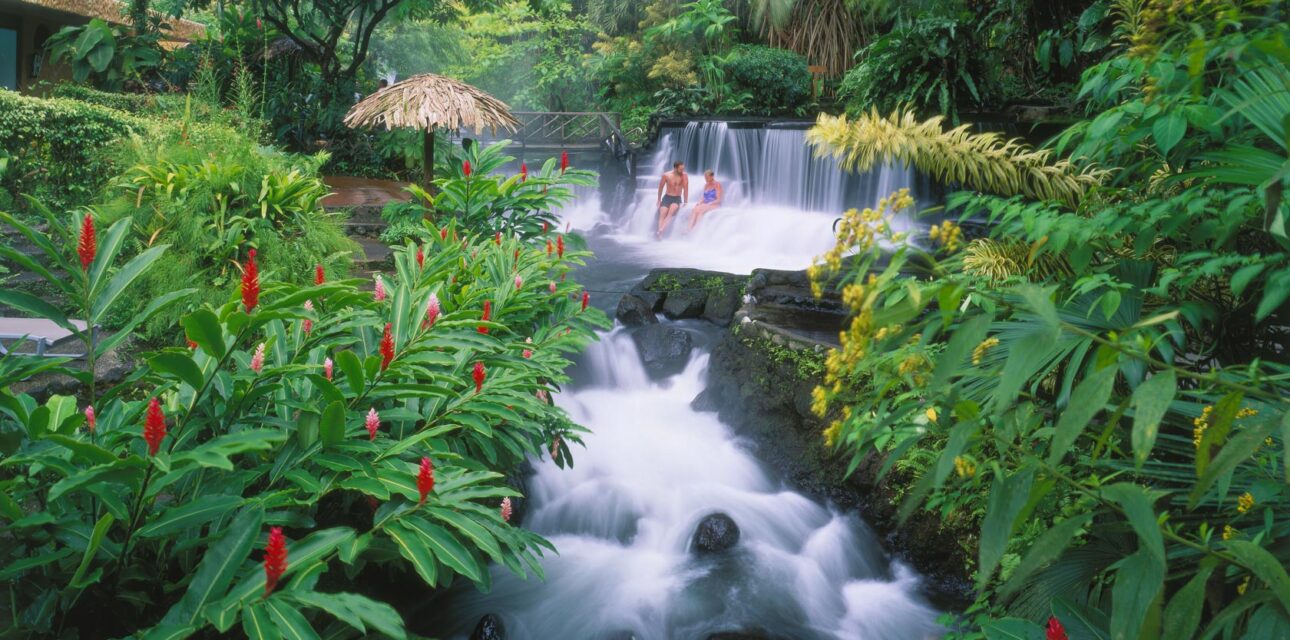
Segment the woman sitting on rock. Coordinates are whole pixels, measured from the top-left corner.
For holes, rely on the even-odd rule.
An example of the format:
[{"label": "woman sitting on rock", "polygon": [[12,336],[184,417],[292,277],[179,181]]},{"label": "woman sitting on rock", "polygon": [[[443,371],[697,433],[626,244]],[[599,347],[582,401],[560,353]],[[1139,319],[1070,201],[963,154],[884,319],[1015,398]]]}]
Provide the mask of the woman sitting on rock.
[{"label": "woman sitting on rock", "polygon": [[687,233],[693,230],[702,217],[707,213],[718,208],[722,201],[724,193],[722,185],[716,181],[713,170],[708,169],[704,171],[705,182],[702,201],[694,206],[687,229]]}]

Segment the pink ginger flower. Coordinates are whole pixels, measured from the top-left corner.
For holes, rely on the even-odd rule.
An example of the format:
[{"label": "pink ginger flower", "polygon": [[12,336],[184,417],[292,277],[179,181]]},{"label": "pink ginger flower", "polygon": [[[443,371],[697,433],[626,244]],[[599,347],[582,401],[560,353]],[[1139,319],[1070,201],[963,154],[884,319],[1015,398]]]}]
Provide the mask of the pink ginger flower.
[{"label": "pink ginger flower", "polygon": [[375,440],[380,424],[379,416],[374,407],[369,410],[369,412],[366,417],[365,425],[370,437],[371,442]]},{"label": "pink ginger flower", "polygon": [[514,285],[517,290],[522,288],[523,284],[523,278],[517,274],[514,279]]},{"label": "pink ginger flower", "polygon": [[250,368],[257,374],[261,372],[264,364],[265,354],[265,347],[264,343],[260,343],[257,347],[250,362]]},{"label": "pink ginger flower", "polygon": [[552,280],[549,284],[549,290],[552,295],[556,294],[557,287],[556,283]]},{"label": "pink ginger flower", "polygon": [[510,497],[504,497],[500,506],[500,515],[505,522],[509,522],[512,516],[512,505]]},{"label": "pink ginger flower", "polygon": [[86,420],[87,430],[91,433],[95,432],[96,424],[96,415],[92,405],[88,405],[85,410],[84,413]]},{"label": "pink ginger flower", "polygon": [[330,382],[333,378],[333,362],[330,358],[326,358],[323,363],[325,378]]},{"label": "pink ginger flower", "polygon": [[[303,320],[302,326],[304,334],[309,335],[312,329],[312,320],[307,318]],[[304,304],[304,308],[306,311],[313,312],[314,308],[312,301],[306,300]]]},{"label": "pink ginger flower", "polygon": [[426,309],[426,317],[423,323],[423,328],[429,329],[434,325],[437,318],[440,314],[441,310],[440,302],[436,294],[432,293],[428,301]]},{"label": "pink ginger flower", "polygon": [[374,291],[374,299],[379,302],[384,300],[386,297],[386,293],[382,278],[378,274],[375,278]]},{"label": "pink ginger flower", "polygon": [[[525,348],[522,353],[523,357],[527,359],[532,357],[532,350],[528,348]],[[526,344],[532,344],[532,338],[526,338]]]}]

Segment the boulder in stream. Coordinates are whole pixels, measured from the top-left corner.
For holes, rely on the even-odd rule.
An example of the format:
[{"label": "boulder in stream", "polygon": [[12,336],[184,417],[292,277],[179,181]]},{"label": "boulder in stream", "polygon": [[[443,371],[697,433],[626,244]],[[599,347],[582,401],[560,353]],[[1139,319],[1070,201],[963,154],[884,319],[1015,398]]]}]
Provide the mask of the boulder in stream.
[{"label": "boulder in stream", "polygon": [[728,326],[736,313],[742,305],[742,297],[740,287],[728,286],[723,288],[709,292],[702,314],[703,318],[720,326]]},{"label": "boulder in stream", "polygon": [[506,636],[503,623],[499,617],[490,613],[483,616],[470,636],[470,640],[505,640]]},{"label": "boulder in stream", "polygon": [[688,362],[693,346],[690,334],[678,328],[659,324],[650,324],[633,330],[632,336],[645,368],[651,377],[658,379],[677,374],[682,371]]},{"label": "boulder in stream", "polygon": [[724,513],[718,512],[704,517],[698,524],[691,540],[690,546],[693,552],[700,554],[718,553],[730,549],[738,543],[740,535],[739,529],[733,518]]},{"label": "boulder in stream", "polygon": [[623,295],[617,306],[616,317],[626,327],[636,327],[648,324],[654,324],[658,322],[653,309],[649,303],[639,296],[630,293]]}]

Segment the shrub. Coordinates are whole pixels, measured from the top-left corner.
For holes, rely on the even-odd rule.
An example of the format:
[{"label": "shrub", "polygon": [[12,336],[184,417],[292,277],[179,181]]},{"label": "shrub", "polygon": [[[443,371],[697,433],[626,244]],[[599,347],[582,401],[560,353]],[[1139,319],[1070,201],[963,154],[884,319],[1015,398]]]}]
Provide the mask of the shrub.
[{"label": "shrub", "polygon": [[[62,362],[13,356],[0,360],[0,487],[0,514],[7,540],[0,554],[0,578],[10,583],[10,609],[0,632],[14,637],[227,635],[238,623],[249,636],[331,637],[369,633],[406,638],[401,616],[394,608],[360,593],[373,573],[399,585],[445,587],[463,578],[487,589],[492,562],[521,575],[542,573],[536,557],[551,544],[508,523],[501,502],[518,494],[502,477],[525,457],[551,455],[565,465],[580,431],[547,396],[566,380],[567,354],[593,338],[593,329],[608,326],[603,314],[572,299],[578,287],[572,281],[547,288],[582,261],[582,254],[547,255],[537,243],[457,236],[458,229],[444,229],[446,238],[424,247],[424,264],[410,247],[398,250],[386,300],[375,299],[352,279],[300,288],[248,275],[241,300],[200,308],[182,319],[188,341],[147,355],[122,386],[96,390],[93,371],[73,373],[89,383],[82,399],[55,395],[41,403],[9,386]],[[99,235],[99,251],[84,268],[73,250],[78,231],[51,214],[45,268],[69,300],[91,300],[78,312],[91,319],[135,292],[129,281],[170,257],[165,245],[152,246],[117,271],[111,268],[134,222],[126,217]],[[0,290],[0,302],[34,312],[49,310],[35,297]],[[484,303],[491,303],[491,318],[479,320]]]},{"label": "shrub", "polygon": [[103,152],[131,133],[145,131],[145,124],[124,111],[67,99],[44,99],[22,96],[12,92],[0,91],[0,146],[10,153],[8,170],[0,176],[0,186],[12,196],[27,194],[37,197],[56,210],[88,202],[116,172],[110,156]]},{"label": "shrub", "polygon": [[809,104],[811,97],[810,87],[811,77],[805,57],[789,50],[757,45],[742,45],[731,52],[724,68],[736,92],[748,92],[752,97],[746,107],[753,113],[763,115],[779,115],[798,114]]}]

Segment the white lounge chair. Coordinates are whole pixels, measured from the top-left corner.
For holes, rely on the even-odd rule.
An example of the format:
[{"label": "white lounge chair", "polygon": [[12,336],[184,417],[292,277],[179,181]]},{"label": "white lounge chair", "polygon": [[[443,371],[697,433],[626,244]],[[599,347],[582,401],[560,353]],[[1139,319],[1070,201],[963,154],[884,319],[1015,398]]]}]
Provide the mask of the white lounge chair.
[{"label": "white lounge chair", "polygon": [[[76,334],[48,319],[28,318],[0,317],[0,355],[8,355],[12,346],[26,342],[34,342],[36,356],[83,358],[86,353],[46,353],[50,350],[71,340],[76,340]],[[86,323],[80,320],[69,320],[80,331],[85,332]],[[91,333],[92,343],[97,341],[97,326]]]}]

